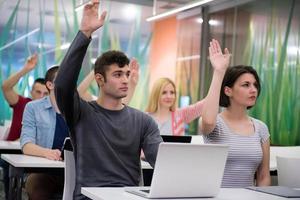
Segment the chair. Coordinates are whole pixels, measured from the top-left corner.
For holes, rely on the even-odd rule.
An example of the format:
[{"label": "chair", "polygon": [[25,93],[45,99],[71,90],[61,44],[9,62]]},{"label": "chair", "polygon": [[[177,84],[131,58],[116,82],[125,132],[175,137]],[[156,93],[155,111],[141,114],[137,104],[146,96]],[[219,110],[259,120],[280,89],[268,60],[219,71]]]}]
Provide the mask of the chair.
[{"label": "chair", "polygon": [[75,163],[73,151],[73,147],[71,146],[71,142],[70,138],[66,138],[64,144],[63,151],[64,153],[65,169],[64,168],[65,176],[64,185],[63,198],[61,199],[66,200],[72,200],[73,198],[73,194],[75,187],[75,182],[76,184],[75,178],[76,176]]},{"label": "chair", "polygon": [[278,185],[283,186],[285,186],[295,188],[300,188],[300,175],[299,171],[300,167],[300,157],[282,157],[278,156],[276,157],[277,163]]}]

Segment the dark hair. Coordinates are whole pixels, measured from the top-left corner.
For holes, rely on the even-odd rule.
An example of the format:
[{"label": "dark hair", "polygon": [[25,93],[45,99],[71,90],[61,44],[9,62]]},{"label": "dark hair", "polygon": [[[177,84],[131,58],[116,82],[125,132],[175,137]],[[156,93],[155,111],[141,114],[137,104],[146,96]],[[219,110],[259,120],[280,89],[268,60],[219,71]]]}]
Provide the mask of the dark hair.
[{"label": "dark hair", "polygon": [[[257,82],[256,87],[258,91],[258,96],[259,96],[261,88],[259,77],[256,71],[253,67],[249,66],[239,65],[237,66],[229,67],[226,72],[223,80],[221,89],[220,94],[220,98],[219,105],[223,107],[227,107],[231,105],[230,104],[229,97],[225,94],[224,90],[226,86],[232,88],[237,79],[242,75],[246,73],[250,73],[251,74],[255,77],[256,81]],[[247,107],[247,109],[250,109],[252,107]]]},{"label": "dark hair", "polygon": [[55,75],[59,68],[59,66],[55,65],[57,66],[53,66],[47,70],[45,77],[45,83],[49,82],[47,81],[53,82],[55,77]]},{"label": "dark hair", "polygon": [[127,56],[122,52],[120,51],[112,50],[104,53],[100,56],[97,59],[95,63],[94,70],[95,74],[98,73],[99,73],[103,76],[105,81],[106,81],[106,78],[105,73],[109,68],[109,66],[113,64],[117,64],[120,68],[123,68],[124,66],[129,64],[129,60]]},{"label": "dark hair", "polygon": [[37,83],[39,83],[43,85],[45,85],[45,79],[43,78],[39,78],[35,79],[35,80],[33,84],[34,85]]}]

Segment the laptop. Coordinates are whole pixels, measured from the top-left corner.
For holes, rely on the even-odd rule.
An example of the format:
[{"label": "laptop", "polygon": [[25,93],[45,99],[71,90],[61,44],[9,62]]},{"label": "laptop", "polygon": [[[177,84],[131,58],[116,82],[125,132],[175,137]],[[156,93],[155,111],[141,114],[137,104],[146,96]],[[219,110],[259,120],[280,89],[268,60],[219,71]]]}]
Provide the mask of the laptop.
[{"label": "laptop", "polygon": [[150,187],[125,187],[125,191],[147,198],[185,198],[208,197],[213,197],[217,195],[220,189],[222,179],[229,148],[227,145],[209,144],[198,144],[176,143],[161,143],[159,148],[153,175],[152,182]]},{"label": "laptop", "polygon": [[166,135],[161,135],[162,138],[164,142],[170,142],[185,143],[191,143],[192,136],[182,136]]},{"label": "laptop", "polygon": [[256,191],[270,194],[283,197],[290,198],[300,198],[300,190],[297,190],[292,188],[281,186],[269,186],[259,187],[251,186],[246,188],[252,190]]}]

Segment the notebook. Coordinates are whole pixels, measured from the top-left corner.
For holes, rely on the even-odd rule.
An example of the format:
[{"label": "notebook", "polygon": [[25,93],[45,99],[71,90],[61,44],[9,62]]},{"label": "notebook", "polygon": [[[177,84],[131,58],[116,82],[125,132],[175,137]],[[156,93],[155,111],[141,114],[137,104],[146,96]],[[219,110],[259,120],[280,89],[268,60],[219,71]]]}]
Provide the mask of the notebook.
[{"label": "notebook", "polygon": [[300,198],[300,190],[297,190],[292,188],[281,186],[271,186],[259,187],[251,186],[246,188],[252,190],[256,191],[270,194],[283,197],[290,198]]},{"label": "notebook", "polygon": [[213,197],[217,195],[220,189],[229,147],[227,145],[207,144],[170,143],[161,143],[159,148],[153,175],[152,182],[150,187],[125,187],[125,191],[148,198],[182,198],[205,197]]}]

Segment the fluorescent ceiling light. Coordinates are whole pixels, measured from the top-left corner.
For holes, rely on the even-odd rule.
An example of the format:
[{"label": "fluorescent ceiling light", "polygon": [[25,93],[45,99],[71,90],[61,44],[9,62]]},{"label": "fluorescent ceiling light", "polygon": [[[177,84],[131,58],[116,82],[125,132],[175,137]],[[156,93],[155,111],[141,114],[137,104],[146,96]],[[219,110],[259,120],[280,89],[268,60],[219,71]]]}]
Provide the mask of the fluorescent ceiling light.
[{"label": "fluorescent ceiling light", "polygon": [[150,22],[151,21],[157,20],[162,18],[170,16],[183,11],[186,10],[202,5],[210,2],[214,0],[199,0],[201,1],[197,1],[186,5],[178,8],[173,9],[169,11],[156,15],[153,16],[146,19],[146,21]]},{"label": "fluorescent ceiling light", "polygon": [[1,47],[0,50],[1,51],[20,41],[21,40],[22,40],[39,31],[40,29],[41,28],[37,28],[32,31],[22,36],[7,44]]}]

